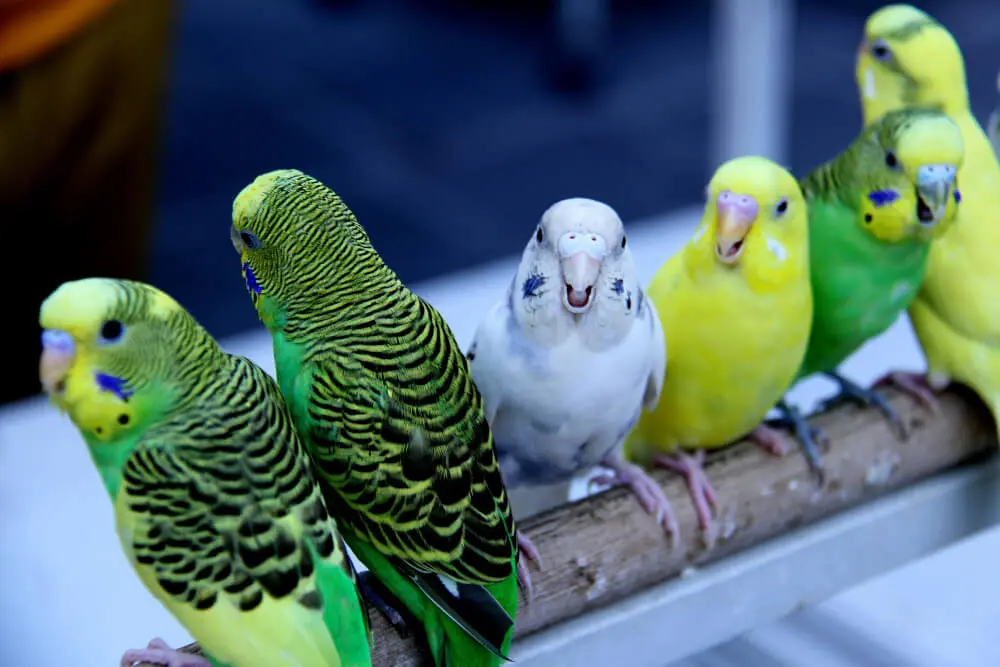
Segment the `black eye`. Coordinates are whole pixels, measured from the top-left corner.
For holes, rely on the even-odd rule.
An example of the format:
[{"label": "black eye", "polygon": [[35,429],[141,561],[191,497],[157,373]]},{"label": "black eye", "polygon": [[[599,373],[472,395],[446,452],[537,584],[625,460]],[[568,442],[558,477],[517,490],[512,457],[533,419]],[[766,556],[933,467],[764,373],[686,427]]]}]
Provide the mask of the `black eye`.
[{"label": "black eye", "polygon": [[240,236],[241,240],[246,247],[251,250],[259,248],[261,244],[258,238],[250,231],[245,230],[240,232]]},{"label": "black eye", "polygon": [[623,235],[621,243],[621,247],[624,249],[626,246],[627,240],[625,236]]},{"label": "black eye", "polygon": [[873,57],[878,60],[885,61],[892,57],[892,53],[885,41],[880,39],[873,42],[870,50]]},{"label": "black eye", "polygon": [[114,342],[121,338],[124,331],[124,327],[120,321],[114,320],[107,320],[102,326],[100,333],[101,339],[105,342]]},{"label": "black eye", "polygon": [[777,205],[775,210],[778,216],[784,215],[788,209],[788,199],[782,199]]},{"label": "black eye", "polygon": [[536,232],[535,239],[536,237],[536,242],[541,243],[544,237],[542,228],[539,226]]},{"label": "black eye", "polygon": [[885,163],[889,168],[895,168],[899,165],[895,154],[891,151],[887,151],[885,155]]}]

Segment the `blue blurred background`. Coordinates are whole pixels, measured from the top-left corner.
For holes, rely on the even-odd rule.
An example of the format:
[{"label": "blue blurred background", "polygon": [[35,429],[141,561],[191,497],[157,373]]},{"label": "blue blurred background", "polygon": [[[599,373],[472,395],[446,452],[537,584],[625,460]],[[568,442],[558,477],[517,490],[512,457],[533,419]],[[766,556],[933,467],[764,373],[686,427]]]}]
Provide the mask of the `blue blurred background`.
[{"label": "blue blurred background", "polygon": [[[712,113],[711,68],[716,45],[711,38],[712,2],[622,0],[611,2],[595,44],[576,68],[562,44],[554,1],[358,0],[347,2],[312,0],[214,0],[182,5],[175,44],[152,270],[153,280],[188,306],[215,335],[222,336],[257,326],[255,315],[241,297],[242,284],[226,231],[233,196],[259,172],[286,167],[300,168],[338,190],[368,229],[379,251],[407,283],[519,253],[542,211],[557,199],[583,195],[608,202],[629,222],[695,203],[715,166],[710,149]],[[809,0],[794,4],[788,164],[798,175],[834,155],[859,131],[860,115],[852,67],[866,16],[884,3],[875,1]],[[983,121],[993,108],[1000,53],[1000,3],[990,0],[919,3],[952,30],[966,54],[971,98]],[[580,70],[592,64],[591,85]]]}]

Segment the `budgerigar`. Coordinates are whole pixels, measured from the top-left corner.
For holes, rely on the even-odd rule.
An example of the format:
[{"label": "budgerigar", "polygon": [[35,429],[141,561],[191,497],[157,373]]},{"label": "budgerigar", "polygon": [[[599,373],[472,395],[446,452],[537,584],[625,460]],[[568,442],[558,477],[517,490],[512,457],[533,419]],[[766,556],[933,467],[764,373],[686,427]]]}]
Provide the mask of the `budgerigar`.
[{"label": "budgerigar", "polygon": [[378,255],[361,225],[340,197],[322,183],[296,170],[279,170],[260,175],[234,199],[232,241],[240,255],[245,282],[261,320],[273,335],[277,379],[331,500],[331,509],[350,548],[378,579],[423,624],[435,665],[468,667],[499,665],[509,649],[518,602],[518,537],[484,411],[483,400],[472,379],[467,360],[440,313],[408,289]]},{"label": "budgerigar", "polygon": [[[575,198],[559,201],[544,212],[524,251],[519,266],[505,297],[491,310],[480,325],[468,352],[473,378],[482,393],[507,488],[564,481],[599,464],[612,469],[614,482],[628,485],[668,533],[676,531],[676,522],[663,489],[640,467],[624,460],[621,449],[626,435],[636,423],[643,408],[652,409],[658,401],[665,373],[666,349],[662,328],[654,305],[643,295],[622,221],[612,207],[592,199]],[[612,475],[596,480],[610,483]]]},{"label": "budgerigar", "polygon": [[226,353],[192,317],[168,295],[146,284],[92,277],[62,284],[41,305],[39,321],[43,329],[40,380],[54,403],[68,414],[82,435],[114,506],[116,527],[125,554],[146,587],[193,635],[209,659],[173,651],[160,640],[124,654],[123,667],[141,660],[174,667],[253,667],[268,665],[295,667],[371,666],[367,616],[355,585],[354,573],[277,384],[248,359]]},{"label": "budgerigar", "polygon": [[930,390],[943,388],[953,379],[973,388],[1000,420],[1000,262],[996,261],[1000,241],[1000,164],[990,142],[970,111],[963,58],[959,46],[946,28],[922,11],[907,5],[892,5],[875,12],[867,22],[857,64],[857,77],[866,124],[873,122],[885,112],[913,105],[939,108],[957,124],[963,138],[965,158],[958,171],[962,202],[950,231],[932,245],[925,279],[908,313],[927,360],[928,374],[894,372],[886,378],[935,407],[936,401]]},{"label": "budgerigar", "polygon": [[[931,241],[948,232],[962,197],[956,186],[956,174],[964,157],[962,137],[956,124],[940,112],[927,109],[908,109],[890,112],[865,129],[845,151],[800,181],[809,207],[810,271],[814,303],[814,316],[808,348],[798,378],[821,372],[838,382],[841,391],[823,407],[847,399],[879,407],[902,432],[904,426],[886,400],[873,389],[863,388],[836,373],[837,367],[868,340],[885,332],[912,301],[924,277]],[[792,422],[813,468],[822,475],[822,465],[813,438],[815,433],[794,409],[781,402],[787,420]]]},{"label": "budgerigar", "polygon": [[643,414],[626,444],[626,455],[633,461],[665,467],[684,475],[708,543],[715,541],[711,509],[717,496],[702,468],[704,449],[721,447],[747,435],[779,456],[790,448],[787,436],[760,423],[794,378],[806,349],[812,315],[806,206],[798,183],[787,171],[764,157],[748,156],[731,160],[720,166],[709,183],[704,214],[690,241],[659,269],[648,290],[650,300],[655,302],[665,333],[670,356],[660,401],[654,411]]}]

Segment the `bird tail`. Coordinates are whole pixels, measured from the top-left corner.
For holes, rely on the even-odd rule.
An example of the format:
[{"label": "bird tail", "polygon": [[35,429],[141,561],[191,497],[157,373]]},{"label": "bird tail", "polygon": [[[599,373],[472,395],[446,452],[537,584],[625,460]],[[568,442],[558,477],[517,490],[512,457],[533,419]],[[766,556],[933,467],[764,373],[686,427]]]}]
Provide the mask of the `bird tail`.
[{"label": "bird tail", "polygon": [[416,587],[408,582],[404,585],[412,586],[412,593],[403,596],[412,605],[406,605],[423,626],[425,646],[431,657],[434,667],[499,667],[510,660],[505,657],[509,650],[512,631],[508,631],[505,641],[501,644],[502,654],[476,633],[471,633],[467,624],[459,624],[454,620]]},{"label": "bird tail", "polygon": [[347,541],[354,552],[392,597],[392,606],[398,603],[424,626],[426,645],[436,667],[498,667],[506,662],[513,630],[513,613],[510,609],[510,596],[515,606],[517,599],[517,574],[512,576],[512,595],[507,595],[508,581],[484,587],[442,580],[438,575],[416,572],[401,562],[387,558],[366,542],[346,534]]},{"label": "bird tail", "polygon": [[[434,656],[436,667],[499,667],[510,660],[496,654],[471,636],[461,627],[445,615],[438,612],[438,626],[441,630],[441,639],[437,652],[432,645],[431,651]],[[428,638],[431,631],[428,627]]]}]

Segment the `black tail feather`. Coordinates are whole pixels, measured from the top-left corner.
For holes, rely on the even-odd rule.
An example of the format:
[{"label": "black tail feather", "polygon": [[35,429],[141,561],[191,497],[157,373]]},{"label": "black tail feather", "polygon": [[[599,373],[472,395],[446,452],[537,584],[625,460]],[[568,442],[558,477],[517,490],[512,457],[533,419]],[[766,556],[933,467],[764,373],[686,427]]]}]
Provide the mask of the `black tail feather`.
[{"label": "black tail feather", "polygon": [[447,586],[441,575],[419,572],[410,568],[408,574],[413,582],[432,602],[436,607],[470,635],[475,640],[497,657],[507,661],[511,660],[503,653],[503,643],[514,622],[508,613],[485,587],[479,585],[459,583],[449,579]]}]

